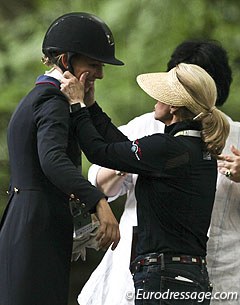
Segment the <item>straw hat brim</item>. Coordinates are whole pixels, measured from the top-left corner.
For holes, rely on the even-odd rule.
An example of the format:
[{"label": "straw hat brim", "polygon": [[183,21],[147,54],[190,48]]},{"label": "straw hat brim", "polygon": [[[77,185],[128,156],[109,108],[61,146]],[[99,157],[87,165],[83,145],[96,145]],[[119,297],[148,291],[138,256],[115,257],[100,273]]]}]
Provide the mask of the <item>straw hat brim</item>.
[{"label": "straw hat brim", "polygon": [[156,100],[168,105],[180,107],[185,106],[191,110],[192,110],[196,107],[196,103],[188,93],[179,81],[176,75],[175,69],[173,69],[168,72],[150,73],[142,74],[137,76],[137,82],[141,89],[147,93],[151,97]]}]

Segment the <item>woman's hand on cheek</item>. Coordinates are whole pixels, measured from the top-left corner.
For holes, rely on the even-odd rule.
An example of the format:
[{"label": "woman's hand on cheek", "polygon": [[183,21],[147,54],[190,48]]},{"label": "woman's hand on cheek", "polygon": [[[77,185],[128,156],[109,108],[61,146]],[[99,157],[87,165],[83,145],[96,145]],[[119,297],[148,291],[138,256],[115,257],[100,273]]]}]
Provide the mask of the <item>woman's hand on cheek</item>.
[{"label": "woman's hand on cheek", "polygon": [[84,99],[85,92],[85,83],[88,73],[89,72],[85,72],[80,76],[79,80],[73,75],[68,71],[67,71],[62,75],[64,76],[62,80],[61,81],[61,87],[60,85],[61,90],[66,96],[68,99],[70,105],[72,104],[79,103],[77,102],[83,103]]}]

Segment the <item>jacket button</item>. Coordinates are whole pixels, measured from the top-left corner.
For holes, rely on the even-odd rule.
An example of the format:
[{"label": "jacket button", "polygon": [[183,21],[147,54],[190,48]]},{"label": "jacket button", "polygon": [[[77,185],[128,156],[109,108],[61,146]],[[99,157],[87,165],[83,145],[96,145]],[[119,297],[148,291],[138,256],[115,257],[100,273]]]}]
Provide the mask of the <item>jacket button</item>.
[{"label": "jacket button", "polygon": [[85,208],[87,206],[85,205],[87,204],[83,203],[81,205],[82,208]]}]

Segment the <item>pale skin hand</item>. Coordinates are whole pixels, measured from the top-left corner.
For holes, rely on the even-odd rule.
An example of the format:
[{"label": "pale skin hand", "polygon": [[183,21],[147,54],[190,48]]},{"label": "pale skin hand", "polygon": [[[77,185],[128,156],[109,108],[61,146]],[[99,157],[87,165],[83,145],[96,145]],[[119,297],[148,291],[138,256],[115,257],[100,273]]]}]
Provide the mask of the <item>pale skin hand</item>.
[{"label": "pale skin hand", "polygon": [[96,180],[98,188],[105,194],[110,197],[112,197],[116,195],[120,190],[123,182],[126,177],[127,174],[125,174],[121,176],[116,175],[116,171],[111,169],[104,168],[100,168],[100,170],[98,171]]},{"label": "pale skin hand", "polygon": [[64,78],[61,81],[61,90],[67,97],[70,105],[73,104],[80,102],[85,104],[87,107],[91,106],[94,102],[94,83],[93,81],[89,81],[87,80],[88,72],[86,72],[82,73],[79,79],[79,80],[73,75],[68,71],[67,71],[63,74]]},{"label": "pale skin hand", "polygon": [[231,173],[231,176],[228,178],[235,182],[240,182],[240,150],[236,149],[236,147],[232,145],[231,148],[231,150],[234,155],[221,155],[219,156],[218,167],[219,172],[224,175],[228,169]]},{"label": "pale skin hand", "polygon": [[98,234],[96,240],[100,242],[99,246],[101,247],[99,248],[107,249],[112,243],[111,249],[114,250],[117,246],[119,242],[120,238],[120,234],[119,227],[118,223],[106,199],[101,199],[98,203],[96,207],[96,213],[98,218],[100,222],[100,226],[98,230]]}]

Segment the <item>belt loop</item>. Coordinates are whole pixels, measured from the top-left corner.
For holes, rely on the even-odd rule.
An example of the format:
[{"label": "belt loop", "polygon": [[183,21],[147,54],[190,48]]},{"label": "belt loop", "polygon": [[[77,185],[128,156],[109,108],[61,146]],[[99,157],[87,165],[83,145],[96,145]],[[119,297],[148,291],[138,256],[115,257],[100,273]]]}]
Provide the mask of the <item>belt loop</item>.
[{"label": "belt loop", "polygon": [[139,271],[141,266],[140,260],[139,262],[134,263],[134,262],[131,264],[130,269],[132,275],[133,275]]},{"label": "belt loop", "polygon": [[164,253],[160,253],[159,258],[160,256],[161,265],[161,269],[162,271],[165,270],[165,266],[164,257]]}]

